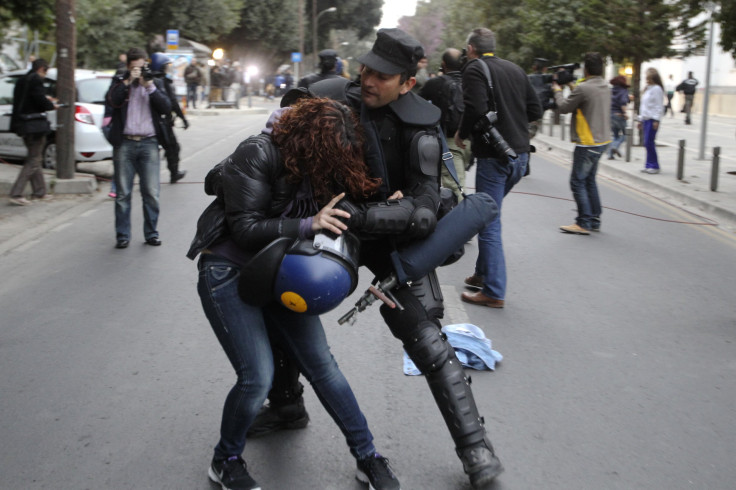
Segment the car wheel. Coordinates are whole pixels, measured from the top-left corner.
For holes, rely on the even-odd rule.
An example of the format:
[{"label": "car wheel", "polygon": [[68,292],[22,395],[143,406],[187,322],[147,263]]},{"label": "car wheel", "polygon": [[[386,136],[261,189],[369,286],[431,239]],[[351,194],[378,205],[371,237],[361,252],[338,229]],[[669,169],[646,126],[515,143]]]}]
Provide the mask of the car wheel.
[{"label": "car wheel", "polygon": [[56,145],[54,139],[48,139],[44,148],[43,153],[43,158],[42,162],[43,168],[48,169],[56,169],[57,158],[56,149]]}]

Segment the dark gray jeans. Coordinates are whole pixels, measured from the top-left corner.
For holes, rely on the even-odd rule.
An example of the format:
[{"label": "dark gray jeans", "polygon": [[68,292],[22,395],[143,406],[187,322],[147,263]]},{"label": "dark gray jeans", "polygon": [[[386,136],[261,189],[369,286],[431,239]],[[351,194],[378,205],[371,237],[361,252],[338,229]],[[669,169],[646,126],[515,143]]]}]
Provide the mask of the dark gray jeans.
[{"label": "dark gray jeans", "polygon": [[46,188],[42,168],[42,154],[46,139],[45,133],[39,133],[25,135],[23,139],[28,151],[23,167],[16,180],[11,190],[10,196],[15,198],[22,197],[25,186],[29,180],[31,184],[33,197],[40,198],[46,194]]}]

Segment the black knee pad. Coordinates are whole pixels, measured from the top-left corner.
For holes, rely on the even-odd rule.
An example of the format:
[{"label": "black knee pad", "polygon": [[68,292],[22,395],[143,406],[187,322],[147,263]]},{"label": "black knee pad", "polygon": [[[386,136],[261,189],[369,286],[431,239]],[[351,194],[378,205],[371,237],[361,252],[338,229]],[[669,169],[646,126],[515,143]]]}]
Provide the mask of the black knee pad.
[{"label": "black knee pad", "polygon": [[419,370],[426,374],[440,370],[450,357],[454,357],[454,352],[446,339],[446,337],[434,323],[426,321],[421,323],[412,339],[408,342],[404,342],[404,347],[407,353]]},{"label": "black knee pad", "polygon": [[423,305],[411,292],[408,288],[400,288],[392,291],[397,300],[402,305],[403,309],[389,307],[385,304],[381,305],[380,311],[386,323],[394,336],[406,344],[406,339],[409,339],[420,323],[428,320],[427,313]]}]

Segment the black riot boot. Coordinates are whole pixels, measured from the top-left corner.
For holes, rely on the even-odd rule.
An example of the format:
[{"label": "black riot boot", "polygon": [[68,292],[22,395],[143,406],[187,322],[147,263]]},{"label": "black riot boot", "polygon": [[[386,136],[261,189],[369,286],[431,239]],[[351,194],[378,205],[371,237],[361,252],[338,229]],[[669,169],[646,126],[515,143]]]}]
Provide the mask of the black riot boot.
[{"label": "black riot boot", "polygon": [[303,385],[298,381],[299,371],[280,349],[273,347],[275,370],[273,384],[268,397],[269,403],[263,406],[257,415],[247,433],[247,437],[252,438],[260,437],[281,430],[305,428],[310,420],[304,405],[303,392]]},{"label": "black riot boot", "polygon": [[[466,377],[461,364],[457,359],[453,350],[450,357],[439,370],[426,372],[425,376],[456,446],[456,451],[460,459],[474,489],[482,489],[504,470],[503,466],[495,454],[491,443],[486,435],[483,418],[479,415],[470,386],[470,379]],[[438,333],[444,343],[451,349],[443,334]]]},{"label": "black riot boot", "polygon": [[453,349],[440,329],[439,322],[427,314],[426,307],[415,297],[416,292],[411,293],[396,289],[395,295],[404,308],[401,310],[381,306],[381,312],[393,334],[403,342],[406,352],[418,368],[422,371],[455,444],[457,454],[460,459],[474,489],[482,489],[503,471],[503,467],[486,435],[483,418],[479,415],[470,384],[470,379],[466,377],[461,364],[458,360]]}]

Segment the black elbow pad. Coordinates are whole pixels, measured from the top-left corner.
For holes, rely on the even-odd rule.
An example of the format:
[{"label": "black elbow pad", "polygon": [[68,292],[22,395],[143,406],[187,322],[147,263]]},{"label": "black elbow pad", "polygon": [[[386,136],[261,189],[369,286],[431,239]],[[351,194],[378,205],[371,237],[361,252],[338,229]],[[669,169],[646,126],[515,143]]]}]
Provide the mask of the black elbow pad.
[{"label": "black elbow pad", "polygon": [[422,238],[432,233],[436,227],[437,221],[435,213],[430,209],[424,206],[415,208],[415,209],[411,216],[409,227],[407,231],[410,236],[416,238]]}]

